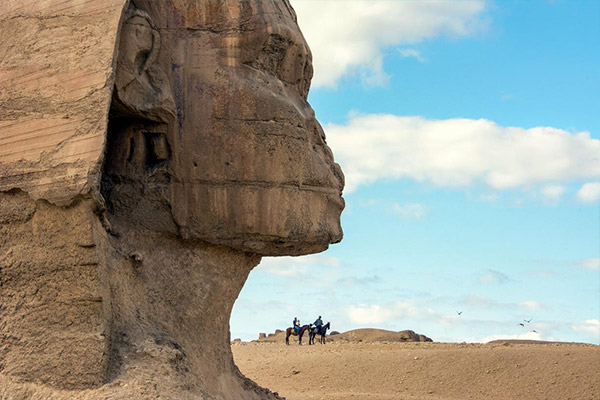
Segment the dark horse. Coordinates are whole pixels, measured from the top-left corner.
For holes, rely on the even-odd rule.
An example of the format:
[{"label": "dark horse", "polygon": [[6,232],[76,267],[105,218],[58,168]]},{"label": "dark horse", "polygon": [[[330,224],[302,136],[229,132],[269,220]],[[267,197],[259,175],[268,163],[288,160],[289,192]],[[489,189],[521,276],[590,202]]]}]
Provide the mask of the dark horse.
[{"label": "dark horse", "polygon": [[323,325],[320,329],[316,327],[313,327],[309,332],[309,345],[314,344],[314,339],[317,334],[321,335],[320,336],[320,343],[325,344],[325,338],[327,330],[330,329],[330,324],[328,321],[327,324]]},{"label": "dark horse", "polygon": [[286,345],[289,345],[289,339],[290,335],[298,336],[299,338],[299,345],[303,344],[302,343],[302,337],[305,331],[309,330],[310,326],[308,325],[303,325],[300,329],[298,335],[295,331],[293,327],[291,327],[287,328],[286,333]]}]

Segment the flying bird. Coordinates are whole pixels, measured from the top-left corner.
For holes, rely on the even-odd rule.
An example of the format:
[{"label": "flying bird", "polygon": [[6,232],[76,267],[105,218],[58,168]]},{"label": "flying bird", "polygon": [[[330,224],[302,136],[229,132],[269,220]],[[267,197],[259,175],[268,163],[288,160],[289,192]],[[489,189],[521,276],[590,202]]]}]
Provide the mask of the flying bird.
[{"label": "flying bird", "polygon": [[519,325],[523,327],[524,327],[524,324],[522,323],[517,324]]},{"label": "flying bird", "polygon": [[456,311],[458,315],[461,315],[462,313],[462,311]]},{"label": "flying bird", "polygon": [[537,333],[539,333],[535,330],[532,330],[532,332]]},{"label": "flying bird", "polygon": [[530,323],[532,319],[531,317],[529,320],[524,319],[524,320],[526,323]]}]

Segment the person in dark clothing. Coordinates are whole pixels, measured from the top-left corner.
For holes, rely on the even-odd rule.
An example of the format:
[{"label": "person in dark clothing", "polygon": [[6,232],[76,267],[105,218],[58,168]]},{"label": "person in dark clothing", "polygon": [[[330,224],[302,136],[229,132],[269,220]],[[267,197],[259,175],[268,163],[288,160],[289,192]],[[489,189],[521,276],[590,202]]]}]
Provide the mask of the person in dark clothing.
[{"label": "person in dark clothing", "polygon": [[315,326],[316,330],[316,332],[320,334],[321,329],[323,325],[323,322],[320,315],[318,318],[313,324]]},{"label": "person in dark clothing", "polygon": [[298,333],[299,335],[300,327],[300,320],[298,320],[295,316],[293,322],[293,327],[297,335]]}]

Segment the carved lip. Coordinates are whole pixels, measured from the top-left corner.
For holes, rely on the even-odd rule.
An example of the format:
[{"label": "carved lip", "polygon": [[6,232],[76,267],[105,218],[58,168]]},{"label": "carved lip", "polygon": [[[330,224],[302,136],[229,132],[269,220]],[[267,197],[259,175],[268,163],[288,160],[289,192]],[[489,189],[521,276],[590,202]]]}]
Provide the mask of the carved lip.
[{"label": "carved lip", "polygon": [[265,188],[280,188],[280,187],[299,190],[319,192],[328,194],[332,194],[341,196],[342,194],[341,190],[337,188],[317,185],[308,185],[295,182],[282,182],[260,181],[250,181],[228,180],[216,180],[199,180],[181,181],[177,183],[184,183],[199,184],[209,186],[243,186]]}]

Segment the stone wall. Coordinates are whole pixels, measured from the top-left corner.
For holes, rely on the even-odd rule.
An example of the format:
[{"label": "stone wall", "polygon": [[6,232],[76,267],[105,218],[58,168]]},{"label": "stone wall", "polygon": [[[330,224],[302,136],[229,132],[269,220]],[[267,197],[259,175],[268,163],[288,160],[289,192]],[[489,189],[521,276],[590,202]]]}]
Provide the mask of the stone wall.
[{"label": "stone wall", "polygon": [[98,183],[113,83],[113,58],[119,23],[126,0],[62,0],[3,0],[0,4],[0,139],[0,191],[16,188],[24,190],[34,199],[42,198],[52,203],[67,205],[79,194],[87,192]]},{"label": "stone wall", "polygon": [[77,389],[98,386],[104,383],[108,364],[108,344],[104,302],[109,298],[103,291],[100,275],[101,256],[97,248],[98,237],[105,233],[88,200],[82,200],[69,207],[60,208],[42,200],[35,202],[24,192],[14,191],[2,194],[0,202],[0,373],[10,376],[19,381],[45,383],[71,389]]}]

